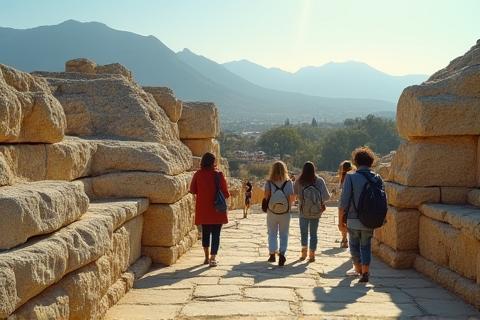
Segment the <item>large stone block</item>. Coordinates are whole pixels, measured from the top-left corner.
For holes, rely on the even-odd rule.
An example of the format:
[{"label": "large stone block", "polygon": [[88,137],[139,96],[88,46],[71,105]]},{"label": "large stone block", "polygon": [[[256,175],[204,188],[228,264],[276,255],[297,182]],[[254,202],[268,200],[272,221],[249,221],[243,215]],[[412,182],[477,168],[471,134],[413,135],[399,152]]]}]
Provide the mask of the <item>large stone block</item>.
[{"label": "large stone block", "polygon": [[191,153],[189,149],[177,140],[177,142],[173,141],[164,143],[157,143],[128,141],[96,140],[97,149],[93,159],[92,174],[97,175],[111,172],[128,171],[135,171],[158,172],[174,175],[181,173],[187,170],[191,167],[192,163]]},{"label": "large stone block", "polygon": [[412,187],[390,182],[385,182],[385,189],[387,196],[388,202],[389,204],[398,208],[416,208],[423,203],[435,203],[440,201],[440,187]]},{"label": "large stone block", "polygon": [[182,115],[178,122],[179,130],[181,139],[205,139],[217,137],[220,131],[218,113],[217,107],[213,103],[197,102],[191,102],[185,103],[184,101],[183,106]]},{"label": "large stone block", "polygon": [[180,200],[173,204],[155,204],[150,206],[144,215],[144,228],[142,240],[142,246],[162,246],[166,247],[173,246],[179,243],[192,228],[195,212],[193,196],[187,195]]},{"label": "large stone block", "polygon": [[95,69],[97,65],[94,61],[84,58],[77,58],[79,59],[74,59],[70,60],[65,63],[65,71],[68,72],[76,72],[81,73],[94,74],[96,73]]},{"label": "large stone block", "polygon": [[35,181],[46,180],[47,176],[46,160],[47,154],[45,145],[37,144],[10,144],[8,145],[0,145],[0,155],[2,153],[5,164],[10,170],[12,176],[11,180]]},{"label": "large stone block", "polygon": [[467,198],[468,203],[477,207],[480,207],[480,189],[473,189],[468,193]]},{"label": "large stone block", "polygon": [[0,187],[13,184],[15,179],[12,171],[10,167],[10,166],[5,159],[3,154],[1,152],[0,154]]},{"label": "large stone block", "polygon": [[[124,223],[126,218],[141,214],[135,211],[141,206],[140,201],[130,200],[132,201],[119,201],[114,203],[94,204],[90,210],[79,220],[45,237],[38,238],[12,250],[0,254],[0,283],[10,284],[9,290],[0,290],[0,317],[6,317],[17,308],[45,289],[62,279],[66,274],[74,271],[108,253],[111,248],[113,231]],[[89,294],[87,292],[78,294]]]},{"label": "large stone block", "polygon": [[440,79],[409,87],[404,90],[399,100],[397,110],[397,125],[401,136],[407,138],[433,136],[476,135],[480,135],[480,95],[478,91],[478,82],[480,82],[480,65],[467,67],[467,68],[444,79]]},{"label": "large stone block", "polygon": [[402,144],[396,153],[392,161],[392,176],[394,181],[403,185],[425,187],[431,186],[472,187],[476,186],[476,178],[471,169],[477,167],[476,157],[477,147],[477,140],[472,137],[464,136],[466,137],[448,137],[421,139],[412,140]]},{"label": "large stone block", "polygon": [[69,181],[90,175],[92,158],[96,151],[96,146],[94,143],[84,140],[72,137],[69,137],[62,142],[45,146],[46,150],[46,179],[51,180],[65,180]]},{"label": "large stone block", "polygon": [[420,211],[426,216],[439,221],[444,222],[461,231],[471,235],[479,240],[480,240],[480,209],[476,207],[465,205],[429,204],[420,205]]},{"label": "large stone block", "polygon": [[416,251],[398,251],[393,249],[387,245],[378,241],[377,239],[373,238],[372,241],[372,252],[376,255],[382,260],[389,265],[394,268],[401,269],[407,269],[412,267],[415,260],[416,255]]},{"label": "large stone block", "polygon": [[105,198],[112,197],[116,198],[129,197],[140,197],[149,198],[151,203],[174,203],[179,200],[188,193],[190,180],[191,181],[192,173],[186,173],[173,176],[167,175],[160,173],[138,172],[124,172],[120,173],[113,173],[99,176],[92,179],[93,191],[96,197]]},{"label": "large stone block", "polygon": [[449,268],[453,270],[458,273],[464,277],[472,280],[477,282],[477,256],[480,252],[480,242],[471,235],[461,231],[456,240],[451,247],[452,248],[449,259]]},{"label": "large stone block", "polygon": [[471,188],[459,187],[442,187],[440,188],[441,192],[441,202],[447,204],[463,204],[467,203],[467,201],[468,193],[472,190]]},{"label": "large stone block", "polygon": [[421,215],[419,225],[419,251],[422,256],[432,261],[441,266],[448,267],[453,244],[458,239],[460,232],[448,224],[437,221]]},{"label": "large stone block", "polygon": [[165,112],[171,121],[175,123],[178,122],[182,114],[183,106],[182,102],[179,100],[177,100],[173,92],[170,88],[164,87],[142,87],[145,91],[153,95],[154,98],[157,103]]},{"label": "large stone block", "polygon": [[114,138],[122,140],[130,140],[154,142],[165,142],[175,140],[177,136],[174,125],[159,107],[151,95],[142,90],[139,86],[122,75],[112,74],[84,75],[76,73],[51,73],[41,72],[36,74],[43,76],[55,90],[54,94],[60,102],[66,115],[67,125],[67,134],[75,136],[89,137]]},{"label": "large stone block", "polygon": [[45,181],[41,182],[27,183],[12,186],[4,187],[0,189],[0,214],[1,220],[9,223],[0,223],[0,249],[8,249],[23,243],[32,236],[50,233],[55,231],[60,228],[73,222],[86,212],[90,201],[80,186],[69,182],[51,181]]},{"label": "large stone block", "polygon": [[418,210],[412,209],[399,209],[390,206],[388,210],[385,225],[375,230],[375,238],[384,243],[395,250],[416,250],[418,247],[418,228],[420,213]]},{"label": "large stone block", "polygon": [[65,114],[58,100],[54,98],[48,86],[44,80],[31,75],[0,64],[0,142],[37,142],[50,143],[62,141],[64,135],[66,124]]},{"label": "large stone block", "polygon": [[420,256],[417,256],[415,263],[415,269],[424,274],[461,297],[473,305],[477,308],[480,308],[480,286],[473,281],[465,278],[454,272],[431,261]]},{"label": "large stone block", "polygon": [[177,245],[169,247],[151,246],[142,246],[142,254],[151,258],[154,263],[159,263],[167,265],[171,265],[175,263],[181,255],[182,255],[189,250],[197,240],[198,235],[198,231],[196,227],[194,227]]},{"label": "large stone block", "polygon": [[191,151],[193,155],[197,157],[201,157],[207,152],[213,153],[218,160],[217,161],[219,165],[221,160],[220,146],[217,140],[213,139],[183,139],[182,141]]}]

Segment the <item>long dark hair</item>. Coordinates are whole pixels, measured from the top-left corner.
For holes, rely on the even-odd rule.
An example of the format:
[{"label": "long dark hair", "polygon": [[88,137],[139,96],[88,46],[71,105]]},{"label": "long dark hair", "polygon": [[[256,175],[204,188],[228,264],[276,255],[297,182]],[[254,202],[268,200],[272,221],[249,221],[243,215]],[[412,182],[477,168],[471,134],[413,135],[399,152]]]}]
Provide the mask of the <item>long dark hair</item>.
[{"label": "long dark hair", "polygon": [[216,159],[214,155],[212,153],[208,152],[203,155],[201,160],[201,164],[200,164],[202,169],[214,169],[215,165],[215,161]]},{"label": "long dark hair", "polygon": [[302,185],[309,185],[315,183],[316,179],[315,171],[315,167],[313,163],[309,161],[307,161],[304,165],[302,171],[302,172],[298,180]]}]

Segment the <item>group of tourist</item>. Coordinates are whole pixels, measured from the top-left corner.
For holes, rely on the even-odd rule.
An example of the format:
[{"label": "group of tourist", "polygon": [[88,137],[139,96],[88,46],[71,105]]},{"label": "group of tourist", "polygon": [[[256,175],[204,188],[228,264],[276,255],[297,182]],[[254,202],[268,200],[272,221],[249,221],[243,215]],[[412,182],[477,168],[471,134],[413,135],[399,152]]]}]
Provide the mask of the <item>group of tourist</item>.
[{"label": "group of tourist", "polygon": [[[278,254],[278,266],[285,266],[288,243],[291,211],[294,201],[298,200],[301,248],[300,259],[314,262],[318,243],[318,229],[320,219],[326,208],[325,204],[330,198],[330,194],[323,178],[319,177],[312,162],[306,162],[299,177],[293,182],[290,178],[286,164],[281,161],[275,161],[272,166],[264,188],[264,198],[262,204],[262,210],[267,213],[268,248],[269,252],[268,262],[275,262]],[[374,153],[367,147],[360,147],[352,152],[352,161],[343,161],[339,168],[340,186],[342,190],[338,207],[338,227],[342,237],[341,247],[350,249],[353,267],[346,275],[360,277],[359,282],[368,282],[371,257],[371,240],[374,228],[365,226],[360,220],[359,213],[365,206],[364,199],[365,186],[373,181],[383,190],[383,180],[371,170],[375,157]],[[202,157],[200,170],[195,173],[191,183],[190,192],[196,195],[196,205],[195,224],[201,226],[202,234],[202,244],[205,255],[204,263],[213,267],[217,265],[216,257],[219,246],[222,225],[228,222],[226,210],[220,210],[214,203],[219,192],[226,198],[230,197],[226,180],[222,172],[216,170],[216,160],[214,154],[206,153]],[[252,186],[249,182],[247,192],[246,205],[250,205]],[[245,218],[248,211],[244,211]]]}]

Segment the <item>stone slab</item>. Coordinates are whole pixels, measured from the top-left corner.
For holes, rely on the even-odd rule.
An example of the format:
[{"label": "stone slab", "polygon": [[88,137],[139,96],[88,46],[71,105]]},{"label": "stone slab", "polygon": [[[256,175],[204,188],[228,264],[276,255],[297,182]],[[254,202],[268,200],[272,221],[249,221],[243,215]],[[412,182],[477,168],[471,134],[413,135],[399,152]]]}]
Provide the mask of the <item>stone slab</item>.
[{"label": "stone slab", "polygon": [[81,215],[86,212],[89,204],[89,200],[83,190],[79,185],[67,182],[59,181],[42,181],[44,182],[25,183],[12,186],[4,187],[0,189],[0,216],[2,221],[7,221],[9,222],[0,224],[0,249],[9,249],[25,242],[32,236],[50,233],[55,231],[79,219]]},{"label": "stone slab", "polygon": [[218,111],[217,107],[213,103],[197,102],[191,102],[185,103],[184,101],[183,106],[182,114],[178,122],[178,126],[181,139],[201,139],[214,138],[218,136],[220,131]]},{"label": "stone slab", "polygon": [[477,151],[477,139],[471,136],[466,136],[462,137],[439,137],[424,139],[418,139],[412,140],[402,143],[393,157],[391,166],[393,180],[398,183],[404,185],[420,187],[445,186],[450,187],[475,187],[477,183],[476,175],[472,174],[472,169],[477,167],[476,157]]},{"label": "stone slab", "polygon": [[375,230],[374,236],[380,241],[386,244],[396,250],[416,250],[418,247],[418,224],[420,213],[418,210],[414,209],[400,210],[394,207],[389,206],[386,219],[386,224]]},{"label": "stone slab", "polygon": [[440,187],[414,187],[402,185],[397,183],[385,182],[385,189],[387,196],[388,202],[389,204],[398,208],[416,208],[423,203],[436,203],[440,202]]}]

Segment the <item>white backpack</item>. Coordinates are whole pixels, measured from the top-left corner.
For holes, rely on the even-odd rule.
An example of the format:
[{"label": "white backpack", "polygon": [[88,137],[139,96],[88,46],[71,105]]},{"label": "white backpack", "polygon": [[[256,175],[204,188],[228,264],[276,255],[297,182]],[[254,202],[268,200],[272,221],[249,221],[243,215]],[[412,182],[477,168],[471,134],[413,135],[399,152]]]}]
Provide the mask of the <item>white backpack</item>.
[{"label": "white backpack", "polygon": [[303,217],[308,218],[320,218],[325,210],[325,206],[323,203],[322,196],[321,192],[319,188],[318,189],[314,183],[305,187],[302,192],[301,213]]},{"label": "white backpack", "polygon": [[268,203],[268,207],[271,212],[275,214],[284,214],[289,212],[290,208],[290,204],[288,198],[284,192],[284,189],[288,181],[287,179],[280,188],[273,183],[269,181],[270,185],[271,195]]}]

